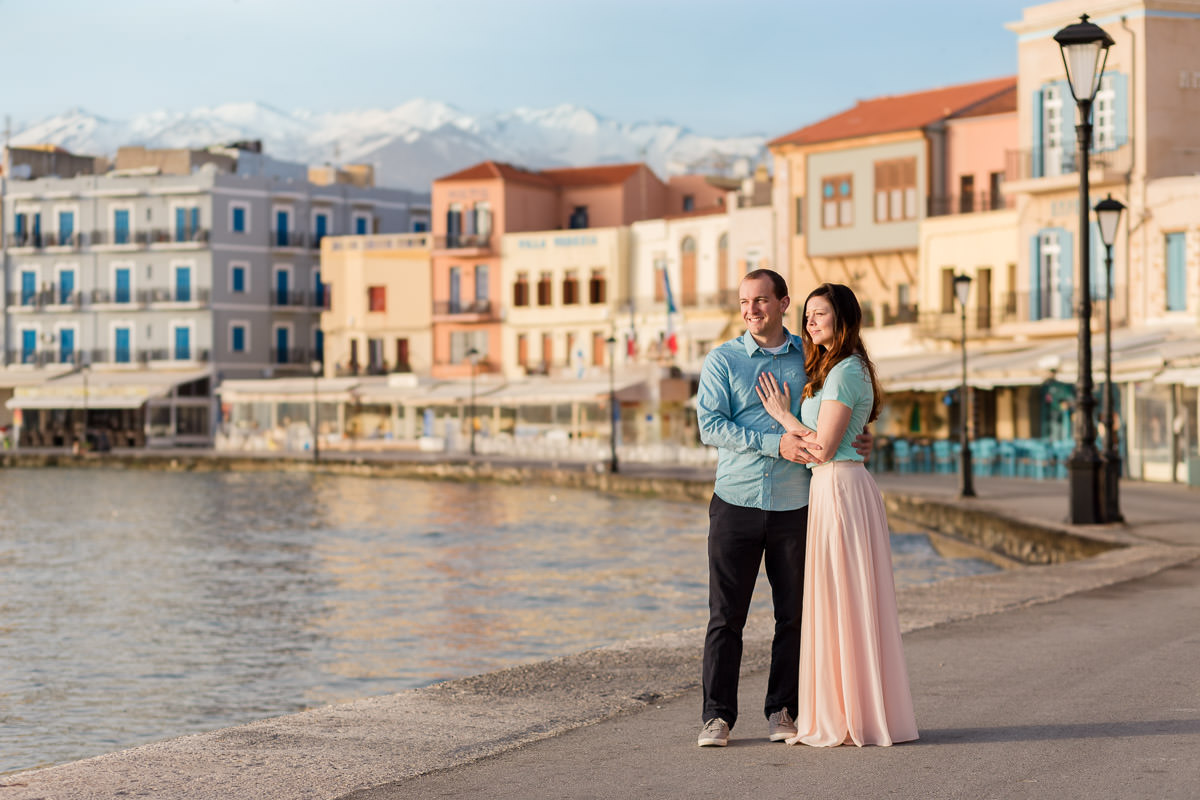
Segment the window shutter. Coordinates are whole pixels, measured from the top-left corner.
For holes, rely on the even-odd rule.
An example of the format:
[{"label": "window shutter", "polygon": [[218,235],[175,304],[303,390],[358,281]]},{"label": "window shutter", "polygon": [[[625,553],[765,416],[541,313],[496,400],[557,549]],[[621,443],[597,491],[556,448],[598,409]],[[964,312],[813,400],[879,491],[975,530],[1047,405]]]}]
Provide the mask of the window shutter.
[{"label": "window shutter", "polygon": [[1042,177],[1044,173],[1043,162],[1044,145],[1043,138],[1043,92],[1038,90],[1033,93],[1032,108],[1032,118],[1033,128],[1032,132],[1031,169],[1031,177]]},{"label": "window shutter", "polygon": [[1040,231],[1030,238],[1030,300],[1029,317],[1032,322],[1040,319],[1041,301],[1040,303],[1041,291],[1040,278],[1041,274],[1040,267],[1040,243],[1041,233]]},{"label": "window shutter", "polygon": [[1128,76],[1123,73],[1112,73],[1114,113],[1114,134],[1115,146],[1120,147],[1128,143],[1129,117]]},{"label": "window shutter", "polygon": [[1073,272],[1074,260],[1072,246],[1072,234],[1062,227],[1054,229],[1058,235],[1060,248],[1059,261],[1059,280],[1061,302],[1059,310],[1058,319],[1070,319],[1072,315],[1074,289],[1073,278]]}]

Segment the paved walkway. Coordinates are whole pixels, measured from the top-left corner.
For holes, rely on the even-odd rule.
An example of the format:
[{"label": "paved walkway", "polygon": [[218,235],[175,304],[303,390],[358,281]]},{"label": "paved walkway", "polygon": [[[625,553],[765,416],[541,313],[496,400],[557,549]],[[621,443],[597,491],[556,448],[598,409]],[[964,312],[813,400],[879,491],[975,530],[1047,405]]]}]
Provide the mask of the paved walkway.
[{"label": "paved walkway", "polygon": [[[765,742],[765,724],[746,713],[728,749],[697,748],[700,630],[680,632],[402,693],[169,741],[62,766],[0,778],[0,800],[148,797],[165,798],[339,798],[358,800],[439,797],[539,798],[755,796],[989,798],[1195,798],[1200,782],[1200,562],[1200,492],[1169,485],[1124,484],[1123,507],[1128,525],[1077,529],[1063,524],[1067,506],[1065,483],[980,479],[977,500],[958,500],[954,476],[882,476],[884,492],[923,497],[931,504],[962,506],[1127,545],[1088,559],[954,580],[904,590],[898,598],[922,740],[891,748],[817,750]],[[752,619],[743,671],[743,705],[749,710],[761,704],[769,631],[766,609]]]}]

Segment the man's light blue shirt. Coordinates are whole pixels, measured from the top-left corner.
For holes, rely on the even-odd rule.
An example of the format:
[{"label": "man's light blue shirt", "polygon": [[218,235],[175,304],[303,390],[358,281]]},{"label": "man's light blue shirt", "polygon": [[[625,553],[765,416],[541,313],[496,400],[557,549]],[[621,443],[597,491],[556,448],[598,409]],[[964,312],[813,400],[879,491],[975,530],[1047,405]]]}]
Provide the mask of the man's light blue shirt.
[{"label": "man's light blue shirt", "polygon": [[786,347],[776,355],[762,349],[748,332],[712,350],[705,358],[697,395],[697,409],[700,437],[703,442],[720,449],[714,492],[728,504],[773,511],[794,510],[808,505],[810,474],[806,466],[782,458],[778,450],[785,429],[765,411],[755,389],[760,375],[770,370],[781,386],[786,383],[790,391],[793,414],[798,414],[801,394],[805,384],[803,340],[785,330]]}]

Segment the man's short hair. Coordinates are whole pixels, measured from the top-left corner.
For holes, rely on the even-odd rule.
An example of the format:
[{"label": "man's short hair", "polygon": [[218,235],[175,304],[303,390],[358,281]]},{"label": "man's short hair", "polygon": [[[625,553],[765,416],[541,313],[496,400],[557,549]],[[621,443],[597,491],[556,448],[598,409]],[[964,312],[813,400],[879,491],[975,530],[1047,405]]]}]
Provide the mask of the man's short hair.
[{"label": "man's short hair", "polygon": [[777,299],[781,300],[788,296],[788,288],[785,279],[778,273],[771,269],[761,268],[752,271],[743,276],[743,281],[748,280],[756,280],[762,278],[768,278],[771,282]]}]

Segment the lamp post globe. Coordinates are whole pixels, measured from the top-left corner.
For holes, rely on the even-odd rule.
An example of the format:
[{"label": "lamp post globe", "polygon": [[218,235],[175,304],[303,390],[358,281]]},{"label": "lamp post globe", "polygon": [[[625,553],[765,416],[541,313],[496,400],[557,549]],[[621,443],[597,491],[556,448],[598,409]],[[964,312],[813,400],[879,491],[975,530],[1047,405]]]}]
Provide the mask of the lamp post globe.
[{"label": "lamp post globe", "polygon": [[1122,470],[1122,461],[1116,436],[1113,389],[1112,384],[1111,304],[1114,296],[1112,254],[1121,215],[1126,207],[1110,195],[1098,202],[1095,207],[1100,236],[1105,248],[1105,339],[1105,381],[1101,411],[1105,432],[1105,443],[1101,461],[1102,473],[1101,483],[1102,515],[1105,522],[1123,522],[1119,498],[1119,481]]},{"label": "lamp post globe", "polygon": [[970,405],[967,366],[967,323],[966,312],[972,278],[965,274],[957,274],[953,281],[955,295],[960,305],[961,319],[962,374],[960,411],[961,415],[960,444],[960,467],[961,471],[960,486],[960,496],[965,497],[976,497],[973,482],[973,467],[970,447],[969,434]]},{"label": "lamp post globe", "polygon": [[1068,523],[1076,524],[1094,524],[1102,522],[1099,494],[1100,460],[1096,445],[1095,402],[1092,372],[1090,258],[1089,156],[1092,134],[1091,109],[1102,76],[1108,50],[1115,42],[1105,31],[1089,21],[1086,13],[1079,21],[1057,32],[1054,37],[1059,46],[1071,93],[1077,104],[1078,120],[1076,128],[1077,136],[1079,182],[1078,308],[1078,371],[1075,395],[1074,429],[1075,446],[1068,461],[1069,503]]}]

